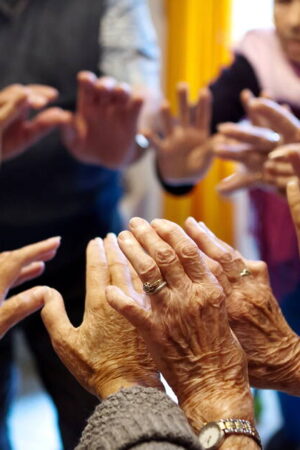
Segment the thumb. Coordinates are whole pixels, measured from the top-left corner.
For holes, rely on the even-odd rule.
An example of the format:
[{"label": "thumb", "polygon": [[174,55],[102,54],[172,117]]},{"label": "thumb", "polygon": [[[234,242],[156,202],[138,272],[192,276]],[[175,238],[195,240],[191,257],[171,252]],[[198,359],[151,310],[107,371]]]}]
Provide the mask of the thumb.
[{"label": "thumb", "polygon": [[0,338],[2,338],[9,329],[26,317],[41,308],[44,303],[44,295],[47,288],[42,286],[40,287],[35,287],[18,294],[12,297],[4,302],[0,309]]},{"label": "thumb", "polygon": [[44,302],[44,306],[41,312],[41,316],[45,326],[48,332],[54,347],[56,347],[56,344],[60,344],[68,339],[74,328],[70,322],[66,312],[63,299],[59,292],[52,288],[46,287],[43,293]]},{"label": "thumb", "polygon": [[140,331],[145,329],[149,323],[149,312],[147,311],[134,300],[130,297],[124,294],[122,290],[115,286],[108,286],[106,289],[106,297],[109,304],[113,308],[120,314],[124,317],[135,327]]}]

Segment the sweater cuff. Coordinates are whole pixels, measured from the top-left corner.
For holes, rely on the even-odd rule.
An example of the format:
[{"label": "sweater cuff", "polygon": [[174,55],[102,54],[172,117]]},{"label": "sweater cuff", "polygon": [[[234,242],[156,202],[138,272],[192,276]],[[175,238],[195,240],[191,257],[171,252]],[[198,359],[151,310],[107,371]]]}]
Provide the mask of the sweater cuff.
[{"label": "sweater cuff", "polygon": [[174,185],[169,184],[163,180],[156,160],[155,166],[156,174],[159,181],[162,187],[166,192],[175,196],[181,196],[189,194],[193,189],[196,186],[193,184],[184,184],[176,186]]},{"label": "sweater cuff", "polygon": [[138,444],[157,442],[178,445],[194,450],[199,450],[199,444],[197,439],[190,427],[182,410],[164,393],[156,389],[138,386],[122,390],[104,400],[95,410],[83,432],[80,442],[75,450],[93,450],[101,448],[105,450],[129,448]]}]

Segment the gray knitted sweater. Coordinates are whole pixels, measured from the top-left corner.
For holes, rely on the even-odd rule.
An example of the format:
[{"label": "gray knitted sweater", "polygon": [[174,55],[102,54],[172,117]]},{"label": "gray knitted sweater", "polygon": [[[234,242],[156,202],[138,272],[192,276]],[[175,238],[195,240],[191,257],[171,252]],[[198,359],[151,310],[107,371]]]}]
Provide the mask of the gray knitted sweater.
[{"label": "gray knitted sweater", "polygon": [[97,406],[82,434],[80,442],[75,450],[169,450],[181,450],[185,449],[202,450],[196,436],[191,429],[183,412],[166,394],[156,389],[137,386],[133,388],[122,390],[116,394],[109,397]]}]

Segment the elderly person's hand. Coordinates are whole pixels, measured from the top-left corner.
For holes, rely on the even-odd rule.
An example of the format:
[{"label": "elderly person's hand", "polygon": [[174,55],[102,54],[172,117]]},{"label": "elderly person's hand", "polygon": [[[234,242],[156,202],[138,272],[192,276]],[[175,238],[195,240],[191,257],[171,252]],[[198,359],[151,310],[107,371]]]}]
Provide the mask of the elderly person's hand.
[{"label": "elderly person's hand", "polygon": [[165,220],[154,220],[151,225],[142,219],[136,218],[130,221],[130,231],[122,232],[119,236],[120,247],[144,283],[154,284],[159,280],[165,280],[166,285],[160,285],[156,292],[150,293],[151,309],[143,307],[143,296],[125,292],[113,286],[107,289],[108,302],[135,326],[145,341],[159,369],[174,390],[182,407],[194,428],[198,430],[206,422],[223,418],[234,417],[253,420],[252,400],[249,389],[247,373],[247,361],[239,343],[229,327],[226,310],[224,293],[218,282],[209,270],[197,246],[178,225]]},{"label": "elderly person's hand", "polygon": [[137,334],[133,326],[117,313],[106,301],[105,289],[111,283],[125,290],[129,294],[128,283],[132,275],[126,264],[125,259],[118,246],[115,236],[109,234],[104,243],[99,237],[91,241],[87,247],[86,288],[85,310],[82,324],[77,328],[73,327],[68,318],[65,310],[63,300],[59,293],[53,289],[46,288],[44,294],[45,305],[41,312],[42,318],[49,333],[54,348],[61,360],[84,388],[102,399],[124,388],[139,384],[146,386],[161,388],[158,373],[146,349],[144,342]]},{"label": "elderly person's hand", "polygon": [[41,275],[44,270],[45,266],[44,262],[53,258],[60,244],[60,238],[56,237],[30,245],[17,250],[4,252],[0,253],[0,339],[15,324],[38,309],[42,306],[42,299],[36,288],[32,288],[13,297],[4,302],[10,288],[12,288]]},{"label": "elderly person's hand", "polygon": [[178,85],[177,93],[179,109],[179,116],[178,121],[171,115],[170,106],[166,101],[160,109],[162,136],[157,132],[151,131],[145,133],[156,153],[157,163],[160,174],[165,183],[174,184],[193,184],[200,180],[206,173],[212,161],[213,156],[210,139],[211,105],[212,102],[211,95],[208,89],[201,89],[198,100],[192,113],[188,98],[188,87],[184,82]]},{"label": "elderly person's hand", "polygon": [[70,117],[70,113],[54,107],[45,110],[36,114],[34,118],[29,118],[31,111],[38,111],[46,106],[56,98],[58,94],[57,90],[51,87],[42,85],[24,85],[16,84],[7,87],[0,92],[0,134],[1,138],[0,147],[0,160],[10,159],[18,155],[50,132],[56,127],[68,121]]},{"label": "elderly person's hand", "polygon": [[108,77],[98,78],[91,72],[79,72],[78,77],[77,110],[68,124],[62,128],[63,141],[73,156],[82,162],[99,165],[112,169],[120,169],[135,160],[138,152],[135,140],[138,126],[138,121],[143,103],[142,97],[133,95],[129,86],[123,83],[119,84],[113,79]]},{"label": "elderly person's hand", "polygon": [[280,390],[295,395],[300,395],[300,339],[290,328],[284,318],[270,287],[266,264],[259,261],[250,261],[245,259],[235,250],[220,240],[203,224],[198,224],[194,219],[190,218],[186,221],[185,228],[187,232],[205,254],[217,263],[214,268],[215,274],[226,291],[226,304],[230,325],[240,342],[247,355],[248,363],[249,378],[252,385],[261,388]]}]

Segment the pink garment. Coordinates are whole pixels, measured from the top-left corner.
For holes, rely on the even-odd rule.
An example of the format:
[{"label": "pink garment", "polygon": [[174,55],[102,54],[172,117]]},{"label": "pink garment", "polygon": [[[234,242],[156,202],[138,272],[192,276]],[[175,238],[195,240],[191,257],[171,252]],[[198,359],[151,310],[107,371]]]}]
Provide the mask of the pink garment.
[{"label": "pink garment", "polygon": [[[255,219],[254,232],[258,240],[262,258],[268,264],[273,287],[276,295],[280,298],[294,290],[300,281],[300,262],[298,252],[297,241],[294,227],[286,200],[273,193],[256,189],[251,192],[251,201],[255,211]],[[268,30],[255,30],[247,33],[242,41],[236,48],[236,52],[244,56],[252,66],[262,89],[267,91],[270,96],[280,102],[288,103],[294,109],[300,110],[300,71],[288,61],[282,49],[274,29]]]}]

